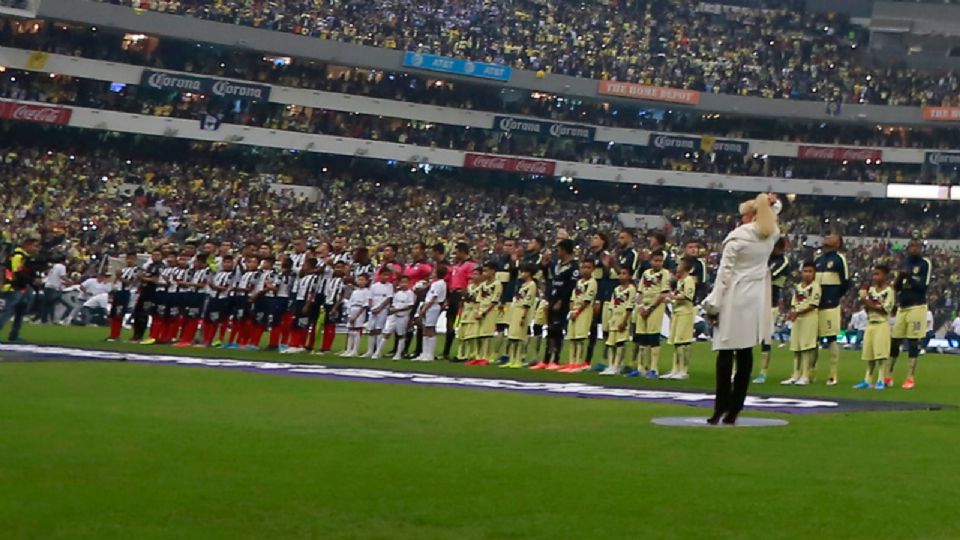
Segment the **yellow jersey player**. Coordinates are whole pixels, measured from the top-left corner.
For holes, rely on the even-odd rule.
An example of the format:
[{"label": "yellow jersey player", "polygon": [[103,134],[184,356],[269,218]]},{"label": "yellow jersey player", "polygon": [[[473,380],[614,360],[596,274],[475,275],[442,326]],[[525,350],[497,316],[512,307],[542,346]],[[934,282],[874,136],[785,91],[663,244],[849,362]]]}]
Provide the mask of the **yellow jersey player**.
[{"label": "yellow jersey player", "polygon": [[689,378],[688,369],[694,334],[695,301],[697,290],[697,280],[692,274],[697,262],[697,258],[688,256],[681,259],[677,267],[676,283],[671,296],[673,311],[670,323],[670,332],[668,343],[674,346],[674,356],[673,365],[670,373],[663,375],[662,379],[685,380]]},{"label": "yellow jersey player", "polygon": [[498,308],[502,294],[502,283],[495,279],[499,266],[493,262],[486,262],[482,269],[483,280],[480,286],[477,299],[477,318],[479,322],[477,333],[479,352],[479,358],[471,364],[478,365],[488,365],[491,351],[490,346],[496,331],[496,326],[499,315]]},{"label": "yellow jersey player", "polygon": [[593,316],[594,312],[593,307],[597,295],[598,287],[597,281],[593,278],[594,264],[592,260],[586,258],[580,265],[580,277],[577,281],[573,290],[570,303],[570,312],[567,331],[567,338],[570,342],[571,347],[567,365],[559,370],[563,372],[576,372],[588,368],[589,364],[584,361],[584,355],[586,351],[586,341],[589,337],[594,321]]},{"label": "yellow jersey player", "polygon": [[510,360],[501,367],[510,368],[520,368],[524,366],[525,348],[531,323],[534,317],[534,312],[538,302],[538,289],[534,276],[537,271],[537,266],[527,263],[520,268],[520,284],[516,291],[512,302],[508,311],[509,319],[507,351]]},{"label": "yellow jersey player", "polygon": [[629,325],[636,298],[636,289],[633,283],[633,271],[627,267],[620,267],[618,274],[619,283],[612,293],[610,303],[610,312],[606,342],[607,368],[599,374],[604,375],[616,375],[620,373],[623,361],[625,345],[629,340]]},{"label": "yellow jersey player", "polygon": [[821,287],[816,278],[816,266],[814,262],[806,261],[802,266],[800,283],[796,285],[792,299],[788,320],[793,322],[790,340],[790,348],[794,355],[794,368],[792,376],[780,384],[786,385],[810,385],[817,351],[819,323],[818,310],[822,297]]},{"label": "yellow jersey player", "polygon": [[482,274],[476,273],[465,289],[461,301],[460,312],[457,323],[457,332],[458,344],[457,359],[461,361],[472,362],[478,358],[477,343],[477,335],[479,324],[477,313],[477,300],[482,282]]},{"label": "yellow jersey player", "polygon": [[888,379],[884,385],[889,386],[893,384],[892,376],[903,340],[907,340],[909,365],[907,377],[902,387],[911,390],[915,385],[915,376],[921,341],[926,336],[927,300],[927,293],[932,271],[931,260],[922,256],[922,241],[915,234],[907,249],[907,256],[901,264],[894,286],[897,293],[897,302],[896,317],[892,333],[891,354]]},{"label": "yellow jersey player", "polygon": [[671,274],[664,266],[664,253],[658,250],[651,253],[649,260],[650,267],[641,274],[637,305],[634,311],[635,333],[634,339],[637,344],[639,371],[630,372],[629,376],[637,376],[644,373],[647,378],[657,378],[660,352],[660,337],[666,305],[671,289]]},{"label": "yellow jersey player", "polygon": [[890,354],[891,344],[889,318],[895,306],[895,291],[888,284],[889,266],[879,265],[874,268],[872,278],[872,285],[861,290],[860,297],[868,316],[868,325],[863,338],[862,359],[869,363],[863,380],[853,387],[857,389],[867,389],[873,387],[873,378],[876,374],[876,388],[881,391],[886,387],[884,382],[886,362]]},{"label": "yellow jersey player", "polygon": [[830,376],[827,381],[828,386],[837,385],[840,354],[840,346],[836,339],[841,330],[841,312],[840,303],[849,285],[849,273],[846,259],[839,251],[843,246],[843,241],[839,232],[833,231],[824,238],[821,256],[815,260],[817,281],[821,288],[822,296],[818,312],[818,337],[825,345],[830,357]]}]

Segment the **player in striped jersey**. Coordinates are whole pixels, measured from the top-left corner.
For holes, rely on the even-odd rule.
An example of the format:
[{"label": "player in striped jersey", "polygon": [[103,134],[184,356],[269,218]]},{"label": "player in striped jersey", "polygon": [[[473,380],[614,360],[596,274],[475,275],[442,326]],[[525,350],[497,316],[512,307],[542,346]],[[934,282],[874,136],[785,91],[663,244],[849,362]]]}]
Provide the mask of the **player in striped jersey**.
[{"label": "player in striped jersey", "polygon": [[192,272],[190,261],[194,258],[187,252],[181,252],[177,259],[177,268],[172,274],[172,280],[168,288],[168,314],[170,318],[170,324],[166,325],[162,338],[158,341],[163,344],[171,344],[177,339],[184,325],[187,300],[192,286],[191,278]]},{"label": "player in striped jersey", "polygon": [[184,298],[183,307],[184,324],[178,342],[173,346],[180,347],[188,347],[193,345],[202,318],[203,308],[210,279],[210,269],[208,263],[208,258],[206,254],[200,253],[194,256],[193,267],[188,273],[185,279],[185,286],[182,294]]},{"label": "player in striped jersey", "polygon": [[107,341],[115,341],[120,338],[123,319],[128,309],[133,291],[139,283],[139,276],[142,270],[138,265],[138,256],[136,252],[126,253],[125,266],[117,271],[113,291],[111,295],[111,306],[109,315],[110,325],[110,333]]},{"label": "player in striped jersey", "polygon": [[237,349],[242,345],[246,345],[249,338],[253,306],[251,302],[251,296],[254,292],[259,276],[259,259],[253,255],[248,257],[243,261],[246,269],[231,290],[231,302],[233,311],[229,338],[227,343],[222,347],[230,349]]},{"label": "player in striped jersey", "polygon": [[299,270],[294,270],[295,263],[292,257],[284,257],[281,263],[281,269],[276,273],[275,282],[277,287],[274,308],[270,321],[270,330],[268,350],[278,350],[281,342],[285,342],[288,335],[292,328],[293,314],[290,309],[290,300],[294,284],[298,277]]},{"label": "player in striped jersey", "polygon": [[295,272],[299,272],[308,256],[308,252],[306,240],[302,238],[298,238],[293,241],[293,251],[289,254],[289,258],[292,262],[292,270]]},{"label": "player in striped jersey", "polygon": [[[320,347],[317,353],[325,353],[331,351],[336,332],[336,324],[341,314],[341,305],[345,293],[344,280],[349,267],[345,261],[336,261],[333,265],[333,273],[323,281],[321,292],[321,301],[324,314],[323,332]],[[312,339],[308,339],[308,350],[313,346]]]},{"label": "player in striped jersey", "polygon": [[[236,282],[234,259],[232,255],[223,255],[218,264],[220,269],[213,277],[207,289],[207,301],[204,316],[203,344],[207,346],[219,346],[223,340],[229,323],[232,312],[231,290]],[[219,329],[219,337],[216,336]]]},{"label": "player in striped jersey", "polygon": [[253,306],[253,312],[248,339],[242,346],[248,350],[258,350],[263,334],[271,323],[271,318],[274,312],[278,287],[277,282],[277,272],[274,268],[274,256],[266,256],[261,261],[260,272],[251,299]]},{"label": "player in striped jersey", "polygon": [[172,252],[165,257],[165,265],[158,276],[154,295],[155,301],[155,309],[149,337],[139,343],[146,345],[150,345],[161,341],[166,332],[166,328],[172,324],[169,305],[170,299],[169,290],[172,284],[173,276],[178,271],[176,253]]},{"label": "player in striped jersey", "polygon": [[309,331],[316,326],[316,312],[314,307],[318,299],[317,291],[322,281],[322,276],[317,270],[317,263],[315,258],[306,258],[300,271],[299,276],[294,282],[291,292],[292,300],[289,312],[292,316],[292,326],[283,344],[279,346],[281,354],[294,354],[304,352]]}]

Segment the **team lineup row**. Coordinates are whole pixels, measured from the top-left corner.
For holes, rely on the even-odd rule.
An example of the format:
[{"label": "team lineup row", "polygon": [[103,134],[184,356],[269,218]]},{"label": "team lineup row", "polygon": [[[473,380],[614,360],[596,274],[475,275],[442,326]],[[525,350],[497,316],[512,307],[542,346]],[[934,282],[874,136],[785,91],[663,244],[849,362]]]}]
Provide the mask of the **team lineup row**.
[{"label": "team lineup row", "polygon": [[[277,265],[273,255],[246,250],[244,255],[166,254],[156,249],[144,266],[133,253],[127,256],[126,266],[117,272],[111,299],[111,340],[120,338],[123,317],[133,299],[133,339],[146,344],[167,343],[256,349],[269,329],[269,349],[289,353],[330,351],[338,322],[348,329],[346,356],[358,356],[362,333],[369,335],[366,357],[382,358],[389,336],[396,336],[393,355],[397,360],[413,345],[412,334],[418,335],[416,360],[434,361],[438,325],[446,315],[447,337],[442,356],[449,359],[455,336],[458,344],[453,359],[479,365],[499,361],[507,368],[521,368],[532,354],[531,368],[575,372],[593,369],[603,374],[686,379],[697,309],[708,276],[696,242],[688,242],[679,261],[657,246],[642,258],[634,248],[630,231],[621,231],[615,252],[608,251],[606,235],[593,235],[590,250],[577,262],[571,240],[558,241],[554,254],[543,250],[543,240],[533,238],[523,250],[511,242],[506,253],[481,264],[471,261],[467,244],[458,244],[452,261],[446,261],[439,245],[428,259],[425,244],[414,246],[409,264],[398,263],[396,246],[387,246],[379,264],[356,260],[341,247],[318,258],[301,240]],[[823,344],[831,363],[827,385],[836,385],[840,346],[836,338],[842,329],[840,303],[851,281],[839,234],[828,235],[820,257],[802,265],[801,279],[789,297],[781,292],[793,265],[784,253],[785,243],[779,241],[770,260],[772,309],[791,324],[790,348],[795,354],[794,375],[783,383],[806,385],[814,381],[818,344]],[[869,315],[863,358],[870,363],[866,381],[878,374],[877,386],[887,386],[903,341],[907,342],[910,362],[905,387],[913,387],[920,342],[926,331],[926,290],[931,274],[931,262],[922,256],[922,241],[912,241],[892,284],[886,285],[891,269],[878,264],[871,287],[858,295]],[[660,376],[661,334],[675,347],[671,371]],[[758,382],[765,382],[770,360],[770,345],[766,342]],[[593,362],[595,344],[603,337],[604,361]],[[560,360],[565,340],[571,346],[565,363]],[[626,354],[626,343],[635,342],[634,354]],[[890,324],[877,324],[894,317],[892,336]]]}]

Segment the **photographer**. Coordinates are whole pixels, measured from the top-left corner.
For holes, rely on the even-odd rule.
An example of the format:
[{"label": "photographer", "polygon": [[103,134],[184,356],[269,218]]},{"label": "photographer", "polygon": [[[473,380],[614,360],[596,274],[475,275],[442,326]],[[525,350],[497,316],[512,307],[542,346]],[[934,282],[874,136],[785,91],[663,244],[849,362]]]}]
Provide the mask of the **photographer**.
[{"label": "photographer", "polygon": [[15,248],[4,264],[3,281],[0,287],[0,297],[3,301],[3,306],[0,310],[0,331],[12,317],[13,321],[8,338],[11,342],[20,341],[19,334],[22,325],[23,319],[29,308],[34,294],[34,287],[38,284],[39,266],[35,256],[39,250],[39,241],[33,237],[24,241],[20,247]]}]

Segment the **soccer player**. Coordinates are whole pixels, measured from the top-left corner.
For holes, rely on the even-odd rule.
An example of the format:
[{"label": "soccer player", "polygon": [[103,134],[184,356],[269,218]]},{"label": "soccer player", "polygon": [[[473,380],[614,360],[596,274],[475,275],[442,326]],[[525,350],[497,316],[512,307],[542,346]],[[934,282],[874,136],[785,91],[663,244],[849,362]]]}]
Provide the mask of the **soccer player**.
[{"label": "soccer player", "polygon": [[404,274],[397,279],[396,288],[388,312],[388,317],[385,329],[386,335],[395,334],[396,344],[393,360],[400,360],[404,351],[408,328],[412,312],[416,303],[416,296],[410,289],[410,278]]},{"label": "soccer player", "polygon": [[201,321],[206,293],[210,278],[210,272],[206,253],[197,253],[193,259],[193,266],[186,275],[184,290],[182,294],[184,298],[183,307],[183,313],[184,321],[180,335],[175,347],[188,347],[193,345]]},{"label": "soccer player", "polygon": [[478,322],[477,335],[479,352],[477,360],[473,365],[486,365],[490,363],[491,346],[496,330],[496,325],[499,318],[499,307],[502,294],[502,283],[495,278],[499,268],[495,262],[486,262],[482,268],[482,280],[477,298],[477,316]]},{"label": "soccer player", "polygon": [[366,357],[372,359],[379,359],[382,355],[386,337],[383,333],[389,313],[390,304],[394,295],[393,272],[389,266],[383,265],[377,275],[378,280],[370,287],[371,303],[370,320],[368,324],[369,337],[368,337]]},{"label": "soccer player", "polygon": [[446,334],[443,351],[443,357],[448,360],[456,333],[454,327],[459,310],[462,294],[478,269],[478,264],[470,258],[470,248],[465,242],[458,242],[454,250],[454,262],[450,268],[449,285],[449,298],[447,304]]},{"label": "soccer player", "polygon": [[564,339],[564,328],[570,308],[570,301],[573,290],[580,277],[580,265],[573,256],[574,244],[572,240],[564,239],[557,244],[557,260],[550,269],[550,281],[546,289],[546,299],[548,304],[547,327],[547,349],[544,361],[536,364],[529,369],[540,370],[544,369],[558,370]]},{"label": "soccer player", "polygon": [[891,344],[889,319],[895,305],[896,293],[888,284],[889,266],[879,265],[873,269],[872,285],[861,290],[860,297],[868,314],[868,325],[863,337],[862,359],[869,363],[863,380],[853,387],[857,389],[867,389],[873,387],[873,378],[876,374],[876,389],[882,390],[886,387],[884,382],[886,362],[890,354]]},{"label": "soccer player", "polygon": [[496,332],[494,339],[492,356],[497,357],[498,362],[505,363],[509,361],[509,355],[506,349],[509,342],[510,306],[516,290],[519,285],[520,257],[516,240],[512,238],[506,238],[501,242],[500,253],[494,259],[498,267],[495,279],[501,284],[501,295],[496,309],[497,313]]},{"label": "soccer player", "polygon": [[501,367],[512,368],[520,368],[524,367],[525,347],[528,338],[530,322],[533,318],[534,309],[538,302],[538,288],[534,277],[538,270],[537,266],[532,264],[525,264],[520,269],[520,286],[516,291],[509,310],[509,318],[508,343],[507,348],[509,361]]},{"label": "soccer player", "polygon": [[461,299],[461,306],[456,323],[458,343],[457,361],[463,361],[469,365],[473,365],[479,357],[478,338],[478,332],[480,321],[478,314],[478,301],[484,278],[480,272],[473,276],[471,281],[464,290]]},{"label": "soccer player", "polygon": [[[775,244],[768,262],[768,267],[771,273],[771,321],[777,321],[780,312],[782,291],[789,273],[790,261],[785,253],[786,245],[786,239],[782,236]],[[766,382],[771,358],[771,346],[772,336],[764,340],[761,345],[762,362],[760,372],[753,382],[757,384],[762,384]]]},{"label": "soccer player", "polygon": [[248,350],[257,350],[267,327],[271,325],[275,307],[276,294],[278,289],[277,279],[278,273],[274,268],[275,261],[272,255],[264,257],[261,261],[259,277],[256,283],[251,299],[253,306],[253,315],[250,325],[250,331],[247,342],[243,347]]},{"label": "soccer player", "polygon": [[837,384],[840,353],[840,345],[837,341],[837,337],[841,330],[841,312],[840,303],[849,285],[849,274],[846,258],[838,251],[843,248],[843,239],[839,232],[832,231],[824,238],[821,256],[815,260],[817,281],[821,288],[822,294],[818,312],[818,339],[825,344],[830,356],[830,376],[825,384],[832,386]]},{"label": "soccer player", "polygon": [[635,332],[639,370],[627,374],[634,377],[642,374],[649,378],[658,378],[660,351],[660,337],[667,301],[670,297],[671,283],[671,272],[663,267],[665,254],[658,250],[651,253],[649,258],[650,268],[643,272],[638,290],[638,301],[634,312]]},{"label": "soccer player", "polygon": [[817,336],[819,328],[819,321],[818,310],[822,300],[822,289],[816,277],[816,263],[809,261],[803,263],[801,274],[801,283],[796,285],[792,299],[791,309],[787,319],[793,322],[793,326],[790,338],[790,347],[794,355],[794,368],[792,376],[786,380],[782,381],[782,385],[809,385],[813,378],[813,373],[817,351]]},{"label": "soccer player", "polygon": [[424,349],[422,355],[413,361],[431,362],[435,359],[436,343],[436,327],[442,307],[447,298],[447,288],[445,280],[447,273],[447,266],[437,265],[431,275],[431,282],[424,300],[419,311],[419,318],[423,326],[424,342]]},{"label": "soccer player", "polygon": [[618,271],[619,284],[611,294],[610,313],[606,338],[606,347],[607,367],[599,374],[604,375],[617,375],[621,372],[626,344],[630,339],[629,326],[636,299],[636,289],[633,283],[633,271],[628,265],[620,267]]},{"label": "soccer player", "polygon": [[685,380],[689,378],[688,371],[691,352],[691,346],[694,340],[694,333],[695,300],[697,292],[697,280],[692,274],[696,267],[697,258],[686,256],[680,260],[677,269],[676,284],[670,297],[673,306],[668,343],[674,346],[674,357],[671,372],[660,378],[678,380]]},{"label": "soccer player", "polygon": [[371,305],[371,292],[369,286],[369,275],[361,274],[355,277],[356,286],[350,296],[347,305],[347,323],[348,337],[347,346],[340,356],[349,358],[357,356],[361,337],[366,323],[367,313]]},{"label": "soccer player", "polygon": [[706,295],[706,288],[709,277],[706,262],[700,256],[700,241],[693,239],[688,239],[684,245],[684,258],[688,257],[693,259],[693,265],[689,271],[689,275],[695,279],[697,284],[696,289],[695,303],[698,304]]},{"label": "soccer player", "polygon": [[[208,297],[204,315],[204,323],[202,341],[204,345],[217,347],[221,345],[228,327],[233,310],[231,290],[236,283],[236,278],[234,270],[234,259],[232,255],[227,254],[220,257],[218,264],[220,270],[216,272],[209,285],[207,293]],[[219,337],[216,336],[219,329]]]},{"label": "soccer player", "polygon": [[[321,354],[331,350],[336,334],[336,324],[341,314],[341,304],[345,293],[344,280],[349,267],[347,263],[341,260],[333,263],[331,273],[325,277],[320,285],[321,296],[319,304],[323,304],[324,316],[322,332],[321,347],[314,354]],[[314,344],[312,338],[308,336],[306,349],[311,350]]]},{"label": "soccer player", "polygon": [[[298,277],[299,269],[295,269],[295,261],[292,257],[286,256],[281,260],[281,268],[274,276],[274,283],[276,287],[273,309],[269,319],[270,331],[267,351],[279,350],[280,344],[288,341],[288,336],[292,329],[294,313],[291,308],[291,299],[294,286]],[[301,268],[306,260],[305,256],[300,264]]]},{"label": "soccer player", "polygon": [[127,312],[131,298],[131,292],[137,285],[141,269],[138,265],[138,256],[136,252],[126,253],[125,266],[117,271],[112,294],[109,318],[110,322],[110,333],[106,341],[112,342],[119,339],[122,329],[123,318]]},{"label": "soccer player", "polygon": [[243,264],[246,269],[240,276],[236,283],[231,289],[231,302],[233,310],[230,331],[227,342],[222,347],[226,349],[237,349],[247,344],[251,328],[253,306],[251,297],[259,280],[259,260],[254,254],[245,258]]},{"label": "soccer player", "polygon": [[139,278],[140,284],[138,297],[134,309],[132,342],[143,342],[145,333],[151,316],[156,317],[156,291],[164,265],[162,252],[158,248],[151,251],[151,259],[143,268]]},{"label": "soccer player", "polygon": [[588,258],[582,261],[580,265],[580,276],[573,290],[570,303],[571,308],[567,330],[567,338],[570,342],[571,348],[567,364],[558,371],[568,373],[576,372],[588,368],[589,364],[585,361],[586,347],[594,319],[594,302],[596,301],[598,285],[594,275],[595,266],[592,260]]},{"label": "soccer player", "polygon": [[895,323],[892,332],[891,354],[889,372],[890,381],[885,381],[886,387],[893,384],[892,378],[903,340],[907,339],[909,365],[907,377],[902,386],[905,390],[914,388],[916,371],[920,348],[920,343],[926,334],[927,302],[927,293],[932,271],[930,260],[922,256],[922,241],[916,237],[908,244],[907,257],[903,260],[893,287],[897,292],[897,307]]},{"label": "soccer player", "polygon": [[580,360],[589,366],[592,362],[592,358],[598,337],[598,321],[605,332],[607,333],[610,314],[610,298],[618,283],[616,260],[608,250],[609,239],[605,233],[597,232],[590,236],[590,251],[584,257],[592,262],[594,267],[593,276],[597,283],[597,297],[593,306],[593,315],[590,330],[589,342],[586,347],[584,355]]},{"label": "soccer player", "polygon": [[308,333],[316,324],[315,317],[318,311],[315,307],[317,300],[317,292],[321,279],[321,275],[317,269],[317,262],[315,258],[308,257],[304,260],[298,276],[292,288],[292,307],[290,311],[293,317],[291,329],[284,344],[279,347],[281,354],[297,354],[305,351]]}]

